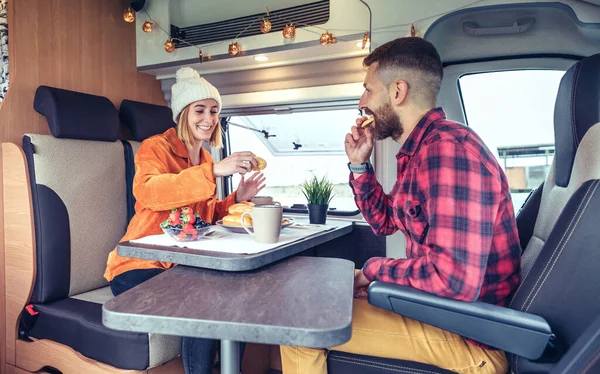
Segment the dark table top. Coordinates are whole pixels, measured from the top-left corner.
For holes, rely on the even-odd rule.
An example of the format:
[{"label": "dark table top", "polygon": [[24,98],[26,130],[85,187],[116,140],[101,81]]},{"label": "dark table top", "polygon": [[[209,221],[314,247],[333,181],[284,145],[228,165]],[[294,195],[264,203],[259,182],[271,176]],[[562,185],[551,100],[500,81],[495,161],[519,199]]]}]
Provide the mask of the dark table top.
[{"label": "dark table top", "polygon": [[245,272],[226,272],[182,266],[177,266],[108,301],[103,306],[103,322],[105,326],[119,330],[273,344],[293,345],[311,347],[328,347],[342,344],[350,339],[352,315],[354,264],[348,260],[329,258],[295,257],[257,270]]},{"label": "dark table top", "polygon": [[[208,251],[172,246],[164,246],[134,243],[129,241],[118,244],[118,254],[124,256],[166,262],[195,267],[227,271],[244,271],[256,269],[324,243],[352,232],[353,223],[348,221],[328,219],[326,224],[336,228],[326,231],[317,233],[297,241],[291,242],[263,252],[254,254],[238,254]],[[248,235],[248,240],[253,240],[251,236]],[[295,221],[303,222],[300,218]]]}]

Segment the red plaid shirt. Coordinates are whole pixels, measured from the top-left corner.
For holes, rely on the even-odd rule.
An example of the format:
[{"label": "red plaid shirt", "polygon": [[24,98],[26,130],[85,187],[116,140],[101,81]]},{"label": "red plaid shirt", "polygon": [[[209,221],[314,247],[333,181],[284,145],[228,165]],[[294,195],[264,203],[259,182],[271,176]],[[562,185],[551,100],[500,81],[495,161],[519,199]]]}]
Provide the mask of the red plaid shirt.
[{"label": "red plaid shirt", "polygon": [[413,130],[397,155],[397,180],[390,194],[386,195],[371,170],[357,178],[350,177],[357,205],[376,235],[390,235],[400,229],[407,238],[407,259],[372,258],[365,263],[363,271],[367,279],[406,285],[440,296],[465,301],[479,301],[505,306],[519,282],[521,250],[517,232],[514,211],[506,176],[494,157],[475,132],[463,125],[447,120],[442,109],[436,108],[427,113]]}]

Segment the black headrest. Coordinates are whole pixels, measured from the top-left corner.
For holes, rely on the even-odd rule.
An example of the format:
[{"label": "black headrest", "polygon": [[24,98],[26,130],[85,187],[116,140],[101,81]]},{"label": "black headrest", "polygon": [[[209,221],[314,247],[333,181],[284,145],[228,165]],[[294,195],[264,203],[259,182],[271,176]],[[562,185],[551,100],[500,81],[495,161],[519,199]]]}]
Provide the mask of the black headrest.
[{"label": "black headrest", "polygon": [[138,141],[142,141],[154,135],[161,134],[170,128],[175,126],[172,117],[172,112],[169,107],[156,105],[128,100],[123,100],[120,107],[120,113],[121,121],[131,129],[134,140]]},{"label": "black headrest", "polygon": [[57,138],[64,138],[107,141],[116,141],[119,128],[118,112],[110,100],[105,97],[93,95],[45,86],[39,86],[35,93],[34,106],[35,110],[46,117],[52,135]]},{"label": "black headrest", "polygon": [[600,53],[583,59],[575,64],[566,72],[561,81],[556,99],[554,118],[555,142],[556,174],[556,186],[566,187],[569,182],[576,152],[579,145],[586,132],[595,124],[600,122]]}]

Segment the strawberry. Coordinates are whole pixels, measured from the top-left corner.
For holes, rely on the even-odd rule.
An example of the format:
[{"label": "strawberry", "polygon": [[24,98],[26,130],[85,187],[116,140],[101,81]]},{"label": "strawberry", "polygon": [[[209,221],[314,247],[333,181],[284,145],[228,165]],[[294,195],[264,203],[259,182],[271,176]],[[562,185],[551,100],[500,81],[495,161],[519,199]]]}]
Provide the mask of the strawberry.
[{"label": "strawberry", "polygon": [[185,234],[182,230],[180,233],[175,236],[180,239],[185,239],[187,238],[187,234]]},{"label": "strawberry", "polygon": [[195,220],[196,222],[196,217],[192,214],[182,214],[182,222],[185,224],[194,224]]},{"label": "strawberry", "polygon": [[189,223],[187,223],[183,225],[183,229],[182,232],[186,234],[193,234],[197,233],[197,232],[193,225]]},{"label": "strawberry", "polygon": [[181,210],[183,214],[186,214],[193,215],[193,210],[189,207],[185,206],[187,207],[182,207]]},{"label": "strawberry", "polygon": [[170,214],[168,218],[169,222],[174,226],[181,224],[181,221],[179,211],[178,213],[177,209],[173,209]]}]

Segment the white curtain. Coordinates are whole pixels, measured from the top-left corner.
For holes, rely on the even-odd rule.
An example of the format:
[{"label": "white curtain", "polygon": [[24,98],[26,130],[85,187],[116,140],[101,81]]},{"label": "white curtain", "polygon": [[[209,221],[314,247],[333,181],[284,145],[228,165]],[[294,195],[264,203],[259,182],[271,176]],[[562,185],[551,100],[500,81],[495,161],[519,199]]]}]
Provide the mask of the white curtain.
[{"label": "white curtain", "polygon": [[7,11],[7,6],[8,0],[0,0],[0,101],[2,101],[8,90],[9,84],[9,71],[8,66],[9,62],[8,57],[8,34]]}]

